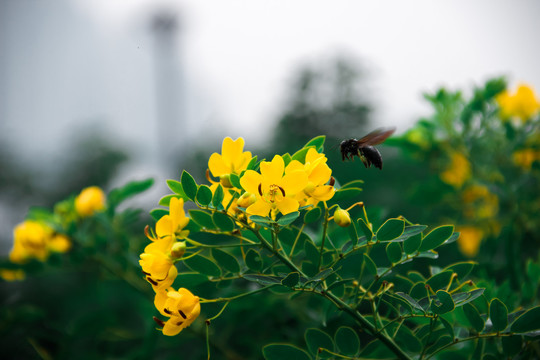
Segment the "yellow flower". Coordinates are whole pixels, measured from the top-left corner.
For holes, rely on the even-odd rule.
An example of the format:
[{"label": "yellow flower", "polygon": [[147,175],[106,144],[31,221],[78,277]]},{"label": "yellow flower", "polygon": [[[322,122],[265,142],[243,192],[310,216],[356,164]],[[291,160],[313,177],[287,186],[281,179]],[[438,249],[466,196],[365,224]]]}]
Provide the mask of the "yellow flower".
[{"label": "yellow flower", "polygon": [[184,204],[184,200],[172,197],[170,201],[169,206],[169,214],[162,216],[156,225],[156,232],[159,240],[169,236],[171,241],[177,238],[183,239],[189,235],[189,230],[183,230],[189,222],[189,218],[185,217]]},{"label": "yellow flower", "polygon": [[519,150],[513,152],[512,157],[513,162],[518,166],[526,170],[531,170],[532,164],[536,161],[540,161],[540,151],[538,150],[528,148]]},{"label": "yellow flower", "polygon": [[180,288],[177,292],[171,288],[170,289],[157,292],[155,298],[154,303],[159,312],[164,316],[170,318],[165,322],[158,320],[158,323],[163,326],[162,331],[165,336],[172,336],[176,335],[191,324],[200,314],[200,306],[199,297],[195,296],[188,290],[184,288]]},{"label": "yellow flower", "polygon": [[296,197],[302,206],[308,205],[312,205],[316,206],[319,201],[328,201],[333,197],[335,190],[332,185],[326,185],[330,180],[332,171],[327,164],[327,159],[325,155],[316,151],[315,149],[310,148],[306,154],[304,165],[297,161],[292,161],[287,167],[285,171],[286,174],[293,171],[304,170],[308,178],[308,182],[304,189]]},{"label": "yellow flower", "polygon": [[0,278],[1,278],[7,281],[17,281],[22,280],[25,278],[25,274],[23,270],[21,269],[0,269]]},{"label": "yellow flower", "polygon": [[284,161],[281,156],[276,155],[271,162],[261,162],[260,167],[261,172],[260,174],[252,170],[247,170],[240,180],[242,187],[248,192],[257,196],[256,202],[249,206],[245,211],[251,215],[257,215],[265,217],[270,213],[273,218],[279,211],[284,215],[298,210],[299,206],[299,202],[294,198],[296,194],[303,190],[306,186],[308,182],[308,178],[304,170],[293,170],[285,172],[285,168]]},{"label": "yellow flower", "polygon": [[480,247],[481,242],[484,236],[484,232],[480,229],[476,227],[472,226],[462,226],[457,229],[461,233],[457,240],[458,248],[465,256],[469,257],[473,257],[477,255]]},{"label": "yellow flower", "polygon": [[345,210],[338,207],[335,211],[334,214],[334,219],[335,223],[341,227],[348,227],[351,223],[351,219],[349,213]]},{"label": "yellow flower", "polygon": [[76,211],[81,217],[85,217],[90,216],[97,212],[101,211],[105,209],[105,205],[106,197],[104,193],[100,188],[96,186],[91,186],[93,187],[88,187],[82,190],[80,194],[76,197],[75,202],[75,207]]},{"label": "yellow flower", "polygon": [[472,185],[463,191],[462,196],[464,207],[463,211],[466,218],[479,220],[484,219],[491,219],[497,215],[499,206],[499,201],[497,195],[491,193],[487,187],[483,185]]},{"label": "yellow flower", "polygon": [[65,252],[69,250],[71,246],[71,242],[66,236],[54,233],[53,229],[46,225],[32,220],[28,220],[14,227],[14,241],[13,248],[9,255],[10,260],[15,263],[23,263],[31,258],[35,258],[41,261],[45,261],[48,257],[51,251],[56,252]]},{"label": "yellow flower", "polygon": [[240,175],[243,170],[246,170],[247,166],[252,158],[251,152],[243,152],[244,142],[244,138],[239,138],[233,141],[230,137],[226,137],[223,141],[221,154],[213,153],[210,158],[208,164],[208,168],[214,177],[219,177],[223,186],[228,188],[232,186],[229,180],[230,174]]},{"label": "yellow flower", "polygon": [[168,238],[157,240],[146,247],[140,257],[139,263],[142,268],[144,274],[151,278],[156,283],[165,280],[169,275],[170,270],[173,266],[173,261],[169,254],[173,244]]},{"label": "yellow flower", "polygon": [[445,171],[440,174],[440,177],[442,181],[457,188],[459,188],[463,185],[465,181],[469,179],[471,175],[471,167],[470,163],[466,157],[462,153],[455,152],[450,155],[451,159],[450,163],[447,167]]},{"label": "yellow flower", "polygon": [[526,85],[522,84],[518,88],[515,94],[509,94],[507,90],[496,97],[496,100],[499,104],[502,118],[506,118],[515,117],[519,118],[524,122],[533,117],[540,109],[540,103],[536,98],[533,89]]}]

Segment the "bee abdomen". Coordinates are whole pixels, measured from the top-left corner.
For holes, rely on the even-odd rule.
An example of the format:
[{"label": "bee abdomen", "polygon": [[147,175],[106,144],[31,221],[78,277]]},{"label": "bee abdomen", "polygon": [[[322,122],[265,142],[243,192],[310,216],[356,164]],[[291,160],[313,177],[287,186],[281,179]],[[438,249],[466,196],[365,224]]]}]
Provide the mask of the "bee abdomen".
[{"label": "bee abdomen", "polygon": [[382,157],[380,153],[375,147],[371,146],[364,146],[359,149],[359,150],[366,160],[364,164],[367,168],[371,166],[373,164],[376,168],[381,169],[383,164],[382,161]]}]

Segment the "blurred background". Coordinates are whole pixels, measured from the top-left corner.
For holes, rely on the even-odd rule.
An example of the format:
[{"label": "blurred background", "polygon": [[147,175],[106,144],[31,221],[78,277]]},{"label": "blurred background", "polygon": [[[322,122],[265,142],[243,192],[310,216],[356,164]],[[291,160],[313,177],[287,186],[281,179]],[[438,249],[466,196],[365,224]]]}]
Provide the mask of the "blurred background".
[{"label": "blurred background", "polygon": [[269,147],[292,152],[313,135],[324,134],[336,139],[359,136],[379,126],[395,126],[401,134],[430,108],[420,95],[442,86],[467,88],[494,76],[506,76],[511,85],[523,80],[540,90],[539,45],[535,38],[540,29],[537,19],[540,7],[536,1],[424,1],[379,3],[351,1],[326,2],[296,1],[285,5],[267,1],[150,1],[60,0],[52,2],[29,0],[0,0],[0,214],[1,254],[7,254],[11,245],[11,229],[24,218],[30,204],[47,206],[91,184],[108,188],[134,178],[155,177],[158,185],[141,202],[151,209],[157,194],[166,192],[163,179],[179,176],[180,169],[191,163],[205,169],[209,153],[217,151],[224,136],[245,137],[247,150],[262,152]]}]

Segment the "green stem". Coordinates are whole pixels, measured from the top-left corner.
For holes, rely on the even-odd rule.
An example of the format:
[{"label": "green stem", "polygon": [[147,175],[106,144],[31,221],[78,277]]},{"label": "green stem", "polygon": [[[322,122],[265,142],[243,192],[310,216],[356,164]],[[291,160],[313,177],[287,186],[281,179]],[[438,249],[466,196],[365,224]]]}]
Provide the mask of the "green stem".
[{"label": "green stem", "polygon": [[394,341],[394,340],[388,337],[384,334],[376,331],[374,325],[373,325],[357,311],[352,308],[338,297],[330,292],[323,292],[322,295],[331,301],[341,310],[347,313],[353,317],[369,334],[375,337],[379,340],[400,359],[405,360],[412,360]]},{"label": "green stem", "polygon": [[320,267],[321,265],[324,248],[327,231],[328,223],[329,210],[326,204],[326,202],[323,202],[325,209],[325,215],[323,227],[323,232],[322,236],[321,245],[318,263],[317,267],[317,271],[320,271]]},{"label": "green stem", "polygon": [[507,336],[513,336],[516,334],[512,333],[492,333],[490,334],[479,334],[462,339],[457,339],[454,341],[450,343],[443,346],[435,351],[431,354],[426,357],[425,360],[427,360],[434,356],[438,353],[446,349],[459,343],[465,342],[467,341],[476,340],[480,338],[491,338]]},{"label": "green stem", "polygon": [[227,302],[251,295],[264,291],[268,289],[277,285],[278,284],[273,284],[248,292],[244,293],[231,297],[224,298],[208,299],[202,299],[201,298],[200,303],[210,303],[223,302]]},{"label": "green stem", "polygon": [[296,237],[290,252],[289,255],[289,257],[292,257],[294,253],[294,251],[300,236],[302,233],[304,229],[306,224],[304,222],[298,233]]}]

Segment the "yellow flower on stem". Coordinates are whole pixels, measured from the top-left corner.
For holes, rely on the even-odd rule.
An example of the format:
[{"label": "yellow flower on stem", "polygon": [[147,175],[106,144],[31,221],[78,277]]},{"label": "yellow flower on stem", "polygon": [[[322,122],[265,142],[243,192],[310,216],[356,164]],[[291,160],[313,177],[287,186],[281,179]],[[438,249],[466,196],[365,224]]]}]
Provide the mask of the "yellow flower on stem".
[{"label": "yellow flower on stem", "polygon": [[169,254],[172,247],[172,241],[171,243],[168,238],[166,239],[157,240],[147,246],[146,247],[140,257],[139,263],[142,268],[144,274],[151,278],[156,283],[165,280],[169,275],[170,269],[174,266],[173,261]]},{"label": "yellow flower on stem", "polygon": [[338,207],[335,211],[334,214],[334,221],[341,227],[348,227],[351,223],[351,219],[349,213],[345,210]]},{"label": "yellow flower on stem", "polygon": [[517,150],[513,152],[512,157],[513,163],[525,170],[531,170],[532,164],[536,161],[540,161],[540,151],[535,149],[526,148],[526,149]]},{"label": "yellow flower on stem", "polygon": [[524,122],[532,118],[540,109],[540,101],[536,99],[533,89],[526,85],[521,84],[518,88],[515,94],[510,94],[507,90],[497,96],[496,100],[499,104],[502,118],[504,119],[514,117],[520,118]]},{"label": "yellow flower on stem", "polygon": [[240,175],[241,172],[246,169],[252,158],[251,152],[243,152],[244,142],[244,138],[239,138],[233,141],[230,137],[226,137],[223,141],[221,154],[213,153],[210,158],[208,164],[208,168],[214,177],[219,177],[223,186],[227,188],[233,187],[229,179],[230,174]]},{"label": "yellow flower on stem", "polygon": [[484,236],[484,232],[480,229],[476,227],[472,226],[461,226],[456,230],[461,234],[457,240],[458,247],[462,254],[468,257],[475,257],[478,253],[480,246],[482,240]]},{"label": "yellow flower on stem", "polygon": [[327,159],[325,155],[317,152],[314,148],[310,148],[306,154],[304,165],[296,161],[292,161],[286,168],[285,173],[298,170],[304,170],[308,177],[308,182],[303,191],[298,194],[297,198],[302,206],[309,205],[316,205],[320,201],[328,201],[334,196],[335,188],[331,185],[325,185],[330,181],[331,177],[332,171],[327,164]]},{"label": "yellow flower on stem", "polygon": [[167,290],[163,290],[156,293],[154,303],[159,312],[164,316],[170,318],[165,322],[155,318],[156,322],[161,326],[163,334],[167,336],[172,336],[176,335],[191,324],[200,314],[200,306],[199,297],[193,295],[188,289],[180,288],[177,292],[171,288]]},{"label": "yellow flower on stem", "polygon": [[471,175],[471,165],[469,161],[466,156],[459,152],[455,152],[450,155],[450,163],[447,167],[445,171],[440,174],[440,177],[442,181],[459,189]]},{"label": "yellow flower on stem", "polygon": [[183,230],[189,222],[189,218],[185,217],[184,204],[184,200],[172,197],[170,201],[169,206],[169,214],[161,217],[156,224],[156,232],[159,239],[170,237],[172,241],[177,238],[181,239],[186,238],[189,234],[189,230]]},{"label": "yellow flower on stem", "polygon": [[0,278],[4,279],[6,281],[17,281],[22,280],[25,278],[25,274],[23,270],[21,269],[0,269]]},{"label": "yellow flower on stem", "polygon": [[485,219],[491,219],[497,215],[499,208],[499,200],[496,194],[493,194],[485,185],[471,185],[463,191],[462,195],[463,203],[464,203],[463,210],[465,217],[476,220]]},{"label": "yellow flower on stem", "polygon": [[308,177],[303,169],[292,170],[285,173],[285,166],[283,158],[277,154],[271,162],[262,162],[260,165],[260,174],[252,170],[247,170],[240,180],[242,187],[248,192],[256,195],[257,200],[245,210],[248,214],[266,217],[270,214],[274,218],[278,211],[284,215],[298,210],[299,206],[299,202],[295,199],[295,195],[303,190],[306,186],[308,182]]},{"label": "yellow flower on stem", "polygon": [[76,211],[81,217],[85,217],[90,216],[97,212],[104,210],[105,208],[106,197],[104,193],[100,188],[96,186],[91,186],[93,187],[88,187],[82,190],[80,194],[76,197],[75,202],[75,207]]},{"label": "yellow flower on stem", "polygon": [[56,252],[65,252],[70,249],[71,243],[66,236],[54,233],[53,229],[46,225],[32,220],[28,220],[14,227],[14,242],[13,247],[9,255],[10,260],[15,263],[23,263],[31,258],[35,258],[41,261],[45,261],[49,256],[51,251]]}]

